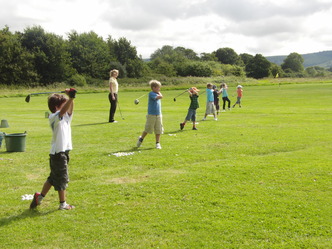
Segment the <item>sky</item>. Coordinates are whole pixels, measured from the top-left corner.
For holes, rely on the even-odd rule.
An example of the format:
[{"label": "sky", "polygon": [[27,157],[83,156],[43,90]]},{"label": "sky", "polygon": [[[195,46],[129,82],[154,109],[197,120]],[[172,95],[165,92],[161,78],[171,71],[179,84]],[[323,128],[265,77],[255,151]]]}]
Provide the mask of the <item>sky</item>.
[{"label": "sky", "polygon": [[40,26],[47,32],[59,35],[66,39],[68,34],[73,31],[80,33],[93,31],[106,40],[110,36],[114,39],[125,37],[137,50],[138,54],[145,58],[149,58],[151,54],[165,45],[178,46],[193,50],[199,55],[203,53],[210,53],[220,48],[230,47],[237,53],[260,54],[264,56],[285,55],[295,52],[301,54],[332,50],[332,0],[326,0],[115,0],[0,0],[0,30],[8,26],[11,32],[22,31],[29,27]]}]

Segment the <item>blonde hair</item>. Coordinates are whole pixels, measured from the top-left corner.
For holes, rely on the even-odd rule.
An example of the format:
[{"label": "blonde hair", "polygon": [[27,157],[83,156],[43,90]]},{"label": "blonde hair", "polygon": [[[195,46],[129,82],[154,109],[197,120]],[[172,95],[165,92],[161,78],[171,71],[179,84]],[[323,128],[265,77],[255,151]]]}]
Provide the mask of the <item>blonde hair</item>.
[{"label": "blonde hair", "polygon": [[115,69],[114,69],[110,71],[110,76],[111,78],[114,74],[115,73],[119,74],[119,70]]},{"label": "blonde hair", "polygon": [[155,80],[151,80],[149,83],[149,84],[151,88],[151,89],[159,86],[160,87],[161,87],[161,83],[159,81]]},{"label": "blonde hair", "polygon": [[227,88],[227,84],[226,83],[222,83],[221,86],[221,88]]}]

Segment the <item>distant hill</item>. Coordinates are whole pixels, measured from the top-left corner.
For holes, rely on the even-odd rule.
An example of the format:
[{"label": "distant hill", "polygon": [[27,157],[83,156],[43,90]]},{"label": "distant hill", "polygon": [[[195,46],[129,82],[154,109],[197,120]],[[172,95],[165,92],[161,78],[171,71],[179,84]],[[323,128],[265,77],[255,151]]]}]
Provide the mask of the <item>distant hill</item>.
[{"label": "distant hill", "polygon": [[[303,64],[305,68],[312,66],[319,66],[328,69],[332,67],[332,51],[324,51],[320,52],[306,54],[302,54],[302,55],[304,59],[304,64]],[[282,64],[284,60],[288,55],[284,55],[280,56],[270,56],[266,57],[269,61],[278,65]]]}]

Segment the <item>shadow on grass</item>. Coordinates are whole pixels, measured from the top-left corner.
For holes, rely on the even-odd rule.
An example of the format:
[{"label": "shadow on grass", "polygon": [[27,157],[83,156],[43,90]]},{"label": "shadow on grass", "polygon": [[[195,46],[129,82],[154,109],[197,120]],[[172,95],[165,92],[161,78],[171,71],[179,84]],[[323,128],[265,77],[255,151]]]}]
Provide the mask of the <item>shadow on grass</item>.
[{"label": "shadow on grass", "polygon": [[121,152],[128,153],[133,152],[146,151],[156,149],[153,147],[148,147],[146,148],[142,147],[136,148],[138,147],[133,147],[130,149],[124,150],[120,150],[112,152],[105,153],[105,155],[113,154],[118,153],[123,153]]},{"label": "shadow on grass", "polygon": [[164,134],[171,136],[174,134],[186,132],[191,132],[196,130],[192,130],[192,127],[190,126],[191,127],[186,129],[185,127],[183,130],[178,130],[166,132]]},{"label": "shadow on grass", "polygon": [[78,127],[83,126],[89,126],[98,125],[107,124],[110,122],[101,122],[99,123],[95,123],[83,124],[71,125],[74,126]]},{"label": "shadow on grass", "polygon": [[25,210],[20,214],[3,218],[0,219],[0,227],[8,225],[12,223],[13,222],[22,220],[27,218],[31,218],[43,216],[48,215],[54,212],[59,211],[57,209],[45,212],[41,212],[38,210],[34,210],[28,209],[26,210]]}]

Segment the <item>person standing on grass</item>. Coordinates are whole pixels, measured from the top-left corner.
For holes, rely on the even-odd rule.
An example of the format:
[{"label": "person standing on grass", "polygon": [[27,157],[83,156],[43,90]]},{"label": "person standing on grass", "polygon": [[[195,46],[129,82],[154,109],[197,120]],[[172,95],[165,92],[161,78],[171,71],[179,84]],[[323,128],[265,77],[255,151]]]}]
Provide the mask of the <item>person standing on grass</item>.
[{"label": "person standing on grass", "polygon": [[228,87],[226,83],[222,83],[221,86],[222,95],[223,105],[223,112],[225,111],[226,103],[227,101],[228,103],[228,110],[230,110],[231,102],[228,97],[228,91],[227,93]]},{"label": "person standing on grass", "polygon": [[40,204],[51,188],[53,186],[56,191],[58,191],[59,199],[60,203],[59,210],[69,210],[75,207],[66,203],[66,190],[69,180],[68,172],[69,152],[72,148],[71,125],[74,104],[74,100],[77,91],[73,88],[70,89],[66,89],[66,93],[69,97],[69,99],[61,94],[52,94],[48,99],[48,105],[51,112],[49,116],[49,122],[53,132],[50,153],[50,174],[43,186],[41,193],[36,192],[30,205],[30,209],[34,209]]},{"label": "person standing on grass", "polygon": [[218,116],[219,114],[220,109],[219,102],[219,96],[221,92],[219,92],[216,85],[213,85],[212,90],[213,88],[214,102],[217,114]]},{"label": "person standing on grass", "polygon": [[218,121],[217,120],[216,111],[214,103],[214,98],[212,86],[214,86],[210,83],[208,83],[207,86],[206,93],[207,97],[206,108],[206,112],[204,118],[201,120],[205,121],[208,114],[213,113],[214,117],[214,120]]},{"label": "person standing on grass", "polygon": [[191,120],[193,123],[193,130],[197,130],[196,125],[196,111],[198,107],[199,109],[198,96],[199,98],[198,94],[199,90],[195,87],[193,87],[188,90],[190,96],[189,96],[191,101],[190,104],[187,115],[183,123],[180,123],[180,128],[182,131],[184,127],[186,123],[186,122]]},{"label": "person standing on grass", "polygon": [[161,85],[160,81],[155,80],[151,80],[149,83],[150,86],[152,91],[149,93],[148,100],[148,114],[146,117],[146,122],[144,131],[143,131],[141,137],[140,135],[137,141],[137,147],[140,147],[144,139],[148,133],[152,134],[154,131],[155,135],[156,143],[156,147],[157,149],[161,149],[160,140],[161,134],[163,134],[163,130],[161,106],[161,100],[163,96],[160,91]]},{"label": "person standing on grass", "polygon": [[237,88],[237,99],[236,103],[231,107],[234,108],[237,103],[241,109],[241,99],[243,95],[243,90],[241,85],[238,85]]},{"label": "person standing on grass", "polygon": [[114,69],[110,71],[109,88],[110,89],[109,96],[108,96],[110,104],[109,121],[111,123],[117,123],[117,121],[115,121],[114,116],[116,111],[118,99],[118,85],[117,78],[119,74],[119,71],[115,69]]}]

